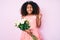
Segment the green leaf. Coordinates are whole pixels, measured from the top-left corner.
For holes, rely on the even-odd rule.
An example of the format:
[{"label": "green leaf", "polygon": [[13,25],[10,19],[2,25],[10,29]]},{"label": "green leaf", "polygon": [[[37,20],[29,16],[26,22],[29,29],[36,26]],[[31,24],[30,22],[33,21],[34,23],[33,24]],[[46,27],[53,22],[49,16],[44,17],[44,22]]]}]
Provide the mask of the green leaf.
[{"label": "green leaf", "polygon": [[29,29],[30,28],[29,23],[27,20],[23,23],[25,24],[21,24],[21,22],[18,26],[20,29],[24,31],[25,30]]},{"label": "green leaf", "polygon": [[33,40],[37,40],[37,37],[34,35],[31,36]]}]

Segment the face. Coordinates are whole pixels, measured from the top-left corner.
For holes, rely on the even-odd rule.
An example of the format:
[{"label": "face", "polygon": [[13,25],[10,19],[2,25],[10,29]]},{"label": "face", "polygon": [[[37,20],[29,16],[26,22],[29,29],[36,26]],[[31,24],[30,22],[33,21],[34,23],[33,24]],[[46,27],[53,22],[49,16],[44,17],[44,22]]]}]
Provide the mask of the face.
[{"label": "face", "polygon": [[31,4],[28,4],[27,7],[27,13],[30,14],[32,13],[33,9]]}]

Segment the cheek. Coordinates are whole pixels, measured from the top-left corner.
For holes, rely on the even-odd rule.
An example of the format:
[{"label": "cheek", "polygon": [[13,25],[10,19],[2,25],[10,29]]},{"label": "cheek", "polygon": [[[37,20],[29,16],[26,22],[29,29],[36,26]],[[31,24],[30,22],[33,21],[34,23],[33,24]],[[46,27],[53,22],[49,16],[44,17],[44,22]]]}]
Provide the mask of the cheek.
[{"label": "cheek", "polygon": [[31,11],[33,11],[33,8],[31,8]]},{"label": "cheek", "polygon": [[29,11],[29,8],[27,8],[27,11]]}]

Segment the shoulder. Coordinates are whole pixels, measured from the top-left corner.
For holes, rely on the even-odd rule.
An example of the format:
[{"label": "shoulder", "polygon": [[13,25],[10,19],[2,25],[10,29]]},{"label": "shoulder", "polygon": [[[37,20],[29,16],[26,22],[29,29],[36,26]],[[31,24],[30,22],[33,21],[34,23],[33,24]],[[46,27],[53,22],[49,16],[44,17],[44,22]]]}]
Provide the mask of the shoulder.
[{"label": "shoulder", "polygon": [[36,17],[40,19],[42,16],[41,12],[40,14],[36,15]]},{"label": "shoulder", "polygon": [[42,18],[42,14],[39,14],[39,18]]},{"label": "shoulder", "polygon": [[26,16],[21,16],[23,20],[23,18]]}]

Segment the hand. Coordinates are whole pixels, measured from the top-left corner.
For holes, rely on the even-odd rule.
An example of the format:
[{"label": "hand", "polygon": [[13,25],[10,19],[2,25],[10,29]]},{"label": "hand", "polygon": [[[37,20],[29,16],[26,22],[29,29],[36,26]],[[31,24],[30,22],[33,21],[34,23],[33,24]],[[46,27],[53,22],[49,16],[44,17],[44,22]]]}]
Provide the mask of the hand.
[{"label": "hand", "polygon": [[24,31],[26,32],[30,35],[32,35],[31,29],[27,30]]}]

